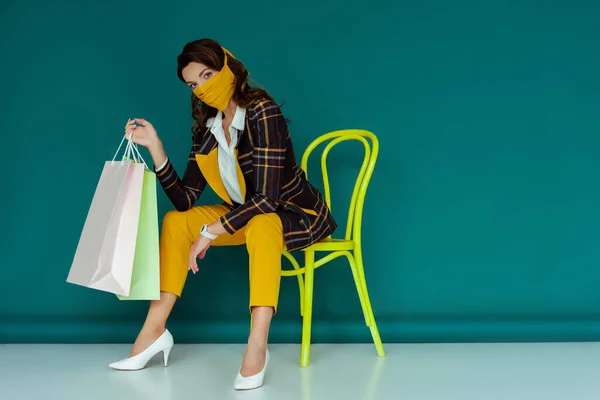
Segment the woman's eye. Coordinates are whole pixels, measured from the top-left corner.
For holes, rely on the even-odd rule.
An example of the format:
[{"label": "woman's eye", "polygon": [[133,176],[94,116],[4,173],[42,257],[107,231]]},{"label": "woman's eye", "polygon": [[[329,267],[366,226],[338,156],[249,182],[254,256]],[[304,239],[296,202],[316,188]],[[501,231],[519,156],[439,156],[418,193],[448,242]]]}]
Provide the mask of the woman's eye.
[{"label": "woman's eye", "polygon": [[212,76],[212,72],[208,72],[204,75],[204,79],[208,79]]},{"label": "woman's eye", "polygon": [[196,84],[191,84],[190,87],[191,89],[195,89],[196,88]]}]

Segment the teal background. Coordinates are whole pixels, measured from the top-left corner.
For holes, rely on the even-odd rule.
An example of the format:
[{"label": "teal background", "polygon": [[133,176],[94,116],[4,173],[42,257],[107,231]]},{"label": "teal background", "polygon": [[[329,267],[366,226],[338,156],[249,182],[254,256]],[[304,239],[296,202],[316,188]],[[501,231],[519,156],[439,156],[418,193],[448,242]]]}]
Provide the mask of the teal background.
[{"label": "teal background", "polygon": [[[592,1],[440,1],[271,1],[211,3],[194,1],[2,1],[0,5],[2,179],[0,257],[0,342],[132,342],[148,309],[146,302],[120,302],[115,296],[65,283],[66,277],[103,163],[114,155],[128,116],[144,117],[154,124],[181,174],[190,144],[189,92],[176,76],[176,57],[186,42],[203,37],[214,37],[246,64],[253,77],[283,103],[298,154],[318,135],[335,129],[360,128],[376,132],[383,147],[366,202],[364,224],[366,272],[373,306],[384,342],[596,340],[600,338],[600,194],[598,182],[600,139],[600,3]],[[243,247],[211,250],[198,275],[190,277],[182,300],[176,306],[169,326],[180,342],[243,342],[247,334],[247,259]],[[369,342],[349,269],[340,260],[316,272],[314,342]],[[336,179],[333,209],[343,235],[347,202],[361,149],[350,144],[331,154],[331,175]],[[280,309],[271,329],[273,342],[299,342],[301,324],[296,280],[287,277],[282,284]],[[160,216],[173,207],[159,190]],[[201,203],[217,201],[208,192]]]}]

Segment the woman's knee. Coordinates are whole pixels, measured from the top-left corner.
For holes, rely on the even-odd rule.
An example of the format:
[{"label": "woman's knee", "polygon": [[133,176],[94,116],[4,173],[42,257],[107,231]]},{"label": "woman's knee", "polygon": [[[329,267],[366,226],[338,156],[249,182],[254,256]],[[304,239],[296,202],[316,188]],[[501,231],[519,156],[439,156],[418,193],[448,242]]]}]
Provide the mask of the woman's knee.
[{"label": "woman's knee", "polygon": [[255,243],[260,243],[264,245],[267,243],[272,243],[278,246],[281,244],[283,247],[283,232],[281,220],[277,214],[273,213],[263,214],[253,217],[248,223],[246,229],[246,241],[249,246]]},{"label": "woman's knee", "polygon": [[162,229],[165,230],[171,231],[175,229],[180,229],[187,225],[187,211],[182,212],[175,210],[171,210],[164,215],[162,225]]},{"label": "woman's knee", "polygon": [[253,217],[248,223],[246,229],[246,236],[261,236],[267,233],[277,233],[281,234],[282,230],[281,220],[277,214],[273,213],[266,214],[261,214]]}]

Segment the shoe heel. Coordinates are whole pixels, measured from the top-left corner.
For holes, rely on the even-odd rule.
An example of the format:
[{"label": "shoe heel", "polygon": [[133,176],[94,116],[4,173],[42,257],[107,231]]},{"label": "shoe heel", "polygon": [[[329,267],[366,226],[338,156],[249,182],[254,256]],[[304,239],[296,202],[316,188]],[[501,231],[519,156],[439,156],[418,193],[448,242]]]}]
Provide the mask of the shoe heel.
[{"label": "shoe heel", "polygon": [[169,354],[170,354],[172,347],[170,347],[164,350],[163,351],[164,366],[167,367],[168,363]]}]

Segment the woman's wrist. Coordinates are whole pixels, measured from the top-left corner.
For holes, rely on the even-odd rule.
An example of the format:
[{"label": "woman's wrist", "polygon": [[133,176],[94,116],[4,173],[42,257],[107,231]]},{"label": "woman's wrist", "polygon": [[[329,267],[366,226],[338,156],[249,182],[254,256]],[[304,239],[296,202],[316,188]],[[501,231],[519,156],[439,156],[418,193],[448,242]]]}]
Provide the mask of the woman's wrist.
[{"label": "woman's wrist", "polygon": [[207,226],[207,230],[210,234],[215,235],[220,235],[226,233],[226,231],[223,226],[219,219],[217,220],[211,224]]},{"label": "woman's wrist", "polygon": [[148,149],[151,154],[152,155],[157,154],[157,155],[162,152],[164,152],[162,141],[157,137],[153,142],[148,148]]},{"label": "woman's wrist", "polygon": [[157,138],[152,145],[148,147],[148,149],[153,160],[155,166],[160,166],[166,161],[167,157],[165,152],[161,141]]}]

